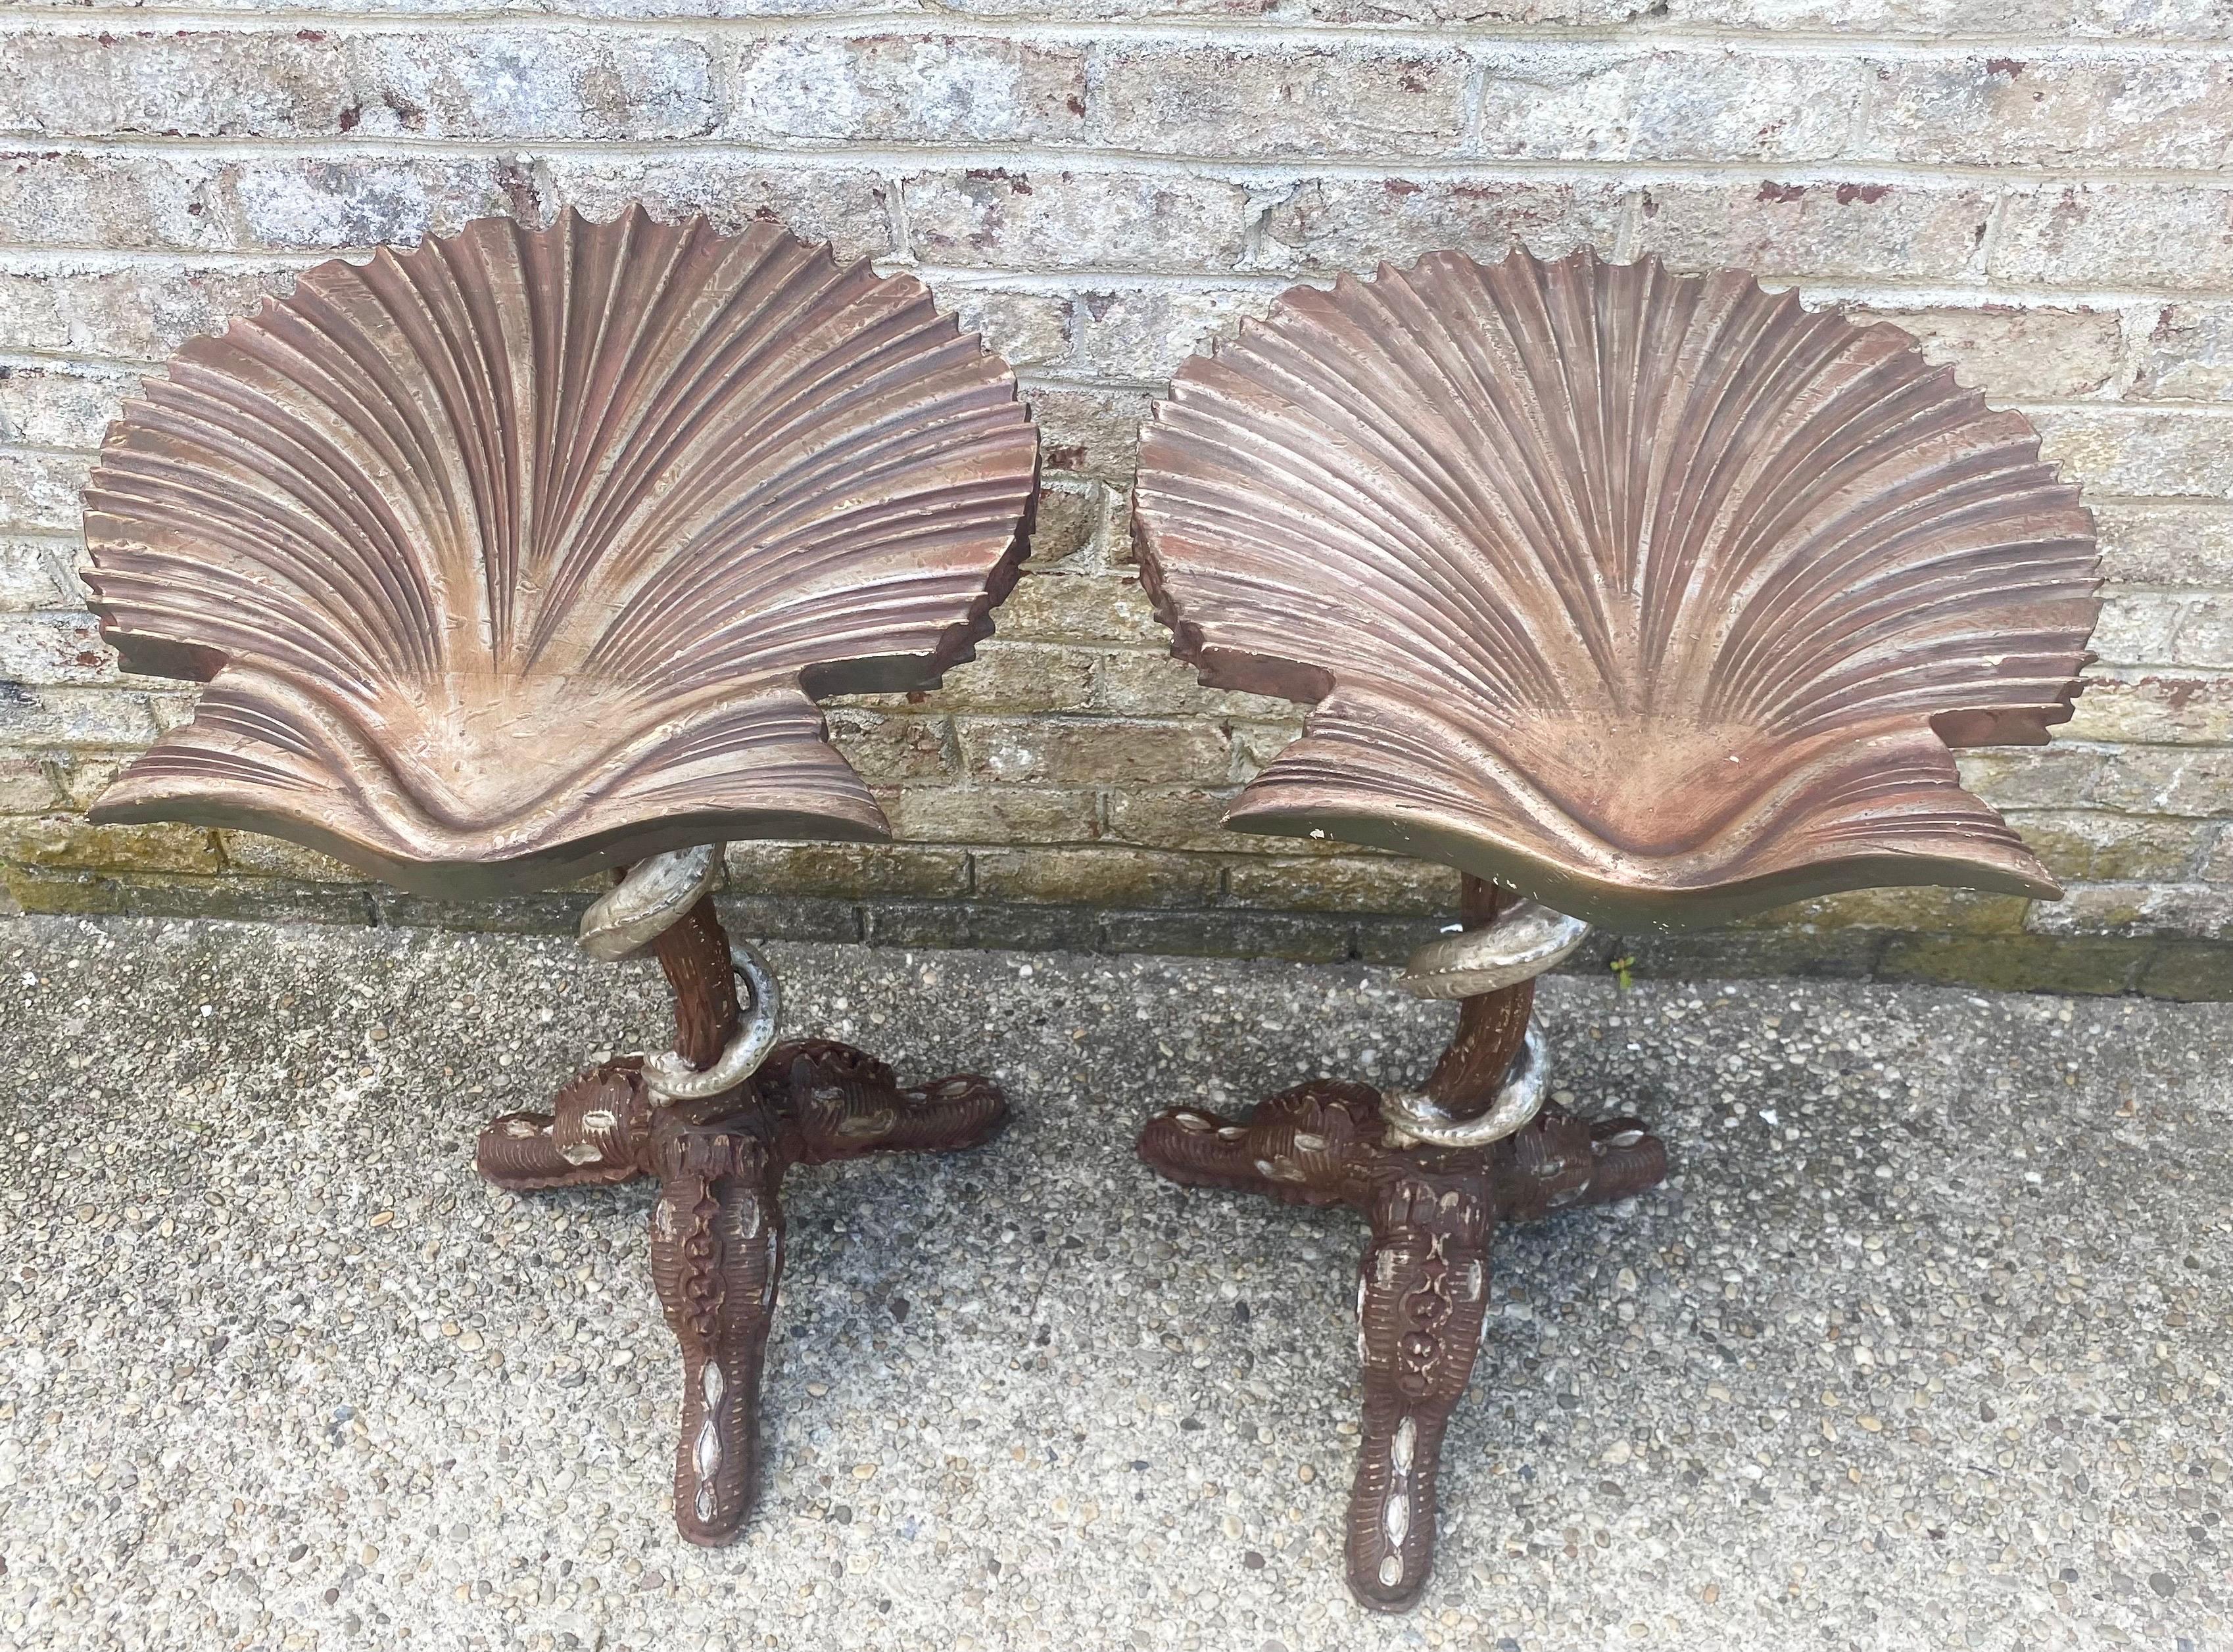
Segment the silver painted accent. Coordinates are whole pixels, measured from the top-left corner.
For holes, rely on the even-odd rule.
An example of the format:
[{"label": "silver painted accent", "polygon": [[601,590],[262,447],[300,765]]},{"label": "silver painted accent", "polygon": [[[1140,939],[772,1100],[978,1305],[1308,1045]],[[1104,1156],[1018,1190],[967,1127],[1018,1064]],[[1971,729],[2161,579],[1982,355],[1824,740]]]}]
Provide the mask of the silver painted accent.
[{"label": "silver painted accent", "polygon": [[713,888],[721,867],[724,845],[717,842],[658,854],[632,865],[622,881],[596,901],[582,919],[578,937],[583,950],[602,961],[618,961],[634,955],[667,930]]},{"label": "silver painted accent", "polygon": [[713,1486],[708,1482],[700,1485],[695,1497],[695,1506],[698,1518],[702,1521],[710,1521],[713,1519],[715,1504]]},{"label": "silver painted accent", "polygon": [[1400,1487],[1392,1489],[1383,1506],[1383,1528],[1391,1548],[1400,1548],[1409,1531],[1409,1512],[1408,1494]]},{"label": "silver painted accent", "polygon": [[[592,957],[613,962],[635,955],[685,916],[719,881],[726,845],[715,842],[651,856],[633,865],[621,883],[595,902],[581,920],[580,944]],[[642,1068],[645,1084],[655,1102],[703,1099],[720,1094],[749,1078],[775,1044],[781,995],[767,960],[746,943],[731,942],[731,966],[747,985],[749,998],[743,1028],[713,1064],[700,1072],[672,1050],[648,1058]]]},{"label": "silver painted accent", "polygon": [[642,1070],[645,1085],[656,1101],[704,1099],[735,1087],[756,1071],[777,1041],[781,992],[769,963],[749,944],[732,940],[730,948],[732,966],[746,985],[749,1001],[740,1031],[710,1068],[696,1070],[672,1050],[648,1058]]},{"label": "silver painted accent", "polygon": [[1506,1072],[1489,1108],[1477,1117],[1455,1119],[1422,1091],[1390,1091],[1383,1095],[1382,1111],[1388,1126],[1387,1141],[1395,1148],[1421,1142],[1441,1148],[1459,1148],[1484,1146],[1519,1132],[1538,1115],[1548,1093],[1548,1049],[1538,1025],[1531,1020],[1520,1047]]},{"label": "silver painted accent", "polygon": [[1407,1415],[1397,1426],[1391,1441],[1390,1460],[1398,1476],[1408,1475],[1412,1464],[1416,1441],[1416,1426],[1414,1419]]},{"label": "silver painted accent", "polygon": [[701,1426],[693,1453],[693,1465],[700,1481],[711,1480],[718,1472],[722,1461],[722,1449],[715,1421],[710,1415]]},{"label": "silver painted accent", "polygon": [[1412,953],[1396,985],[1416,996],[1436,999],[1464,998],[1517,985],[1553,967],[1577,949],[1590,931],[1588,924],[1533,901],[1522,901],[1483,927],[1430,942]]},{"label": "silver painted accent", "polygon": [[1402,1581],[1403,1575],[1403,1564],[1400,1557],[1392,1553],[1384,1557],[1378,1569],[1379,1580],[1384,1587],[1392,1587]]},{"label": "silver painted accent", "polygon": [[578,1142],[563,1145],[557,1148],[558,1154],[572,1166],[580,1167],[602,1161],[602,1150],[591,1143]]},{"label": "silver painted accent", "polygon": [[726,1391],[726,1381],[717,1362],[709,1360],[703,1368],[700,1382],[700,1387],[705,1403],[709,1408],[718,1407]]}]

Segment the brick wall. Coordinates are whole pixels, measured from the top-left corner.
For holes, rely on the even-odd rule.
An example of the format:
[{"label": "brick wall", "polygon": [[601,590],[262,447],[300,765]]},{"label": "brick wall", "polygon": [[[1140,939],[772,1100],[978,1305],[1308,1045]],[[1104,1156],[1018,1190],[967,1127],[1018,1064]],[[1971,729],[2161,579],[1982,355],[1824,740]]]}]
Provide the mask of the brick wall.
[{"label": "brick wall", "polygon": [[1822,901],[1724,935],[1623,945],[1646,968],[1774,968],[2197,994],[2233,991],[2221,935],[2233,902],[2233,8],[2212,0],[965,0],[918,8],[824,0],[557,0],[536,16],[477,10],[464,0],[319,0],[266,23],[251,6],[92,3],[0,11],[0,855],[25,907],[555,922],[566,901],[434,914],[282,844],[177,828],[94,829],[77,815],[120,763],[188,707],[176,686],[120,677],[75,582],[76,495],[103,427],[138,374],[324,257],[505,212],[539,220],[565,202],[604,217],[631,199],[732,224],[766,216],[921,276],[1019,368],[1046,436],[1049,478],[1033,565],[977,661],[931,696],[841,702],[830,716],[838,744],[879,789],[904,842],[889,849],[758,845],[738,855],[752,922],[776,932],[1391,957],[1451,904],[1449,874],[1384,857],[1221,834],[1221,802],[1299,726],[1286,703],[1204,693],[1169,659],[1132,576],[1125,520],[1137,421],[1181,359],[1292,283],[1449,245],[1491,259],[1514,244],[1751,268],[1814,302],[1897,320],[1998,404],[2023,408],[2098,511],[2110,584],[2093,686],[2053,746],[1965,756],[1964,771],[2071,885],[2060,906],[1916,891]]}]

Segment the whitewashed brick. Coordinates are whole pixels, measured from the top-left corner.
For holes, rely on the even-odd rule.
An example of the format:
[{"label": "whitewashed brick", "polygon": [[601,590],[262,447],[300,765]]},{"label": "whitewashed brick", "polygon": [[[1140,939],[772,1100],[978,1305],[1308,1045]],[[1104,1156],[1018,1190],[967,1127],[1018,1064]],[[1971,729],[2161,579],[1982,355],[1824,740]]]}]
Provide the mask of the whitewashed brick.
[{"label": "whitewashed brick", "polygon": [[1995,401],[2072,400],[2101,390],[2118,375],[2124,353],[2120,318],[2115,312],[1999,305],[1976,309],[1905,309],[1848,308],[1847,314],[1857,322],[1883,321],[1899,327],[1917,337],[1927,361],[1954,366],[1959,383],[1982,391]]},{"label": "whitewashed brick", "polygon": [[2122,591],[2113,589],[2104,595],[2101,615],[2092,640],[2092,650],[2111,666],[2143,666],[2169,661],[2172,656],[2172,642],[2189,600],[2184,595]]},{"label": "whitewashed brick", "polygon": [[2009,191],[1995,230],[1986,272],[1997,278],[2054,286],[2126,286],[2201,292],[2233,287],[2233,189],[2198,179],[2191,183],[2094,182],[2048,185]]},{"label": "whitewashed brick", "polygon": [[36,265],[0,257],[0,348],[151,361],[166,357],[194,335],[221,330],[229,319],[252,312],[264,296],[291,289],[296,271],[282,267],[258,271],[198,266],[106,268],[92,259],[77,265]]},{"label": "whitewashed brick", "polygon": [[1311,18],[1329,23],[1385,26],[1495,25],[1556,23],[1572,24],[1625,20],[1632,10],[1643,10],[1652,0],[1608,0],[1620,16],[1597,15],[1602,9],[1589,0],[1306,0],[1305,9]]},{"label": "whitewashed brick", "polygon": [[238,245],[225,191],[226,166],[209,156],[164,157],[147,153],[94,155],[59,151],[0,152],[0,224],[10,245],[83,247],[132,250],[225,250]]},{"label": "whitewashed brick", "polygon": [[1849,150],[1860,107],[1866,71],[1859,61],[1830,57],[1773,56],[1736,49],[1635,49],[1549,45],[1497,49],[1484,55],[1480,152],[1491,157],[1557,160],[1807,160],[1834,158]]},{"label": "whitewashed brick", "polygon": [[[2182,618],[2170,657],[2174,663],[2184,666],[2233,670],[2233,594],[2218,594],[2202,596],[2189,606]],[[2229,813],[2233,813],[2233,799],[2229,799]],[[2233,729],[2222,738],[2233,739]]]},{"label": "whitewashed brick", "polygon": [[841,258],[883,257],[896,250],[889,185],[879,172],[840,160],[771,162],[746,155],[713,153],[600,155],[552,150],[518,170],[515,192],[528,198],[521,215],[544,220],[567,204],[602,222],[639,201],[655,217],[668,222],[701,214],[718,230],[727,233],[757,223],[778,224],[804,237],[830,242]]},{"label": "whitewashed brick", "polygon": [[1025,393],[1041,434],[1043,462],[1047,470],[1071,472],[1116,485],[1128,485],[1136,468],[1139,427],[1149,413],[1153,395],[1130,386],[1040,381],[1028,383]]},{"label": "whitewashed brick", "polygon": [[1625,192],[1616,180],[1558,181],[1329,177],[1304,180],[1272,194],[1248,267],[1301,275],[1371,270],[1383,261],[1402,266],[1432,250],[1452,248],[1484,262],[1494,262],[1523,246],[1540,256],[1555,257],[1585,245],[1613,247],[1619,231]]},{"label": "whitewashed brick", "polygon": [[1213,179],[1158,173],[991,167],[913,173],[902,184],[912,250],[925,263],[1023,270],[1135,269],[1187,270],[1229,269],[1240,258],[1244,245],[1250,195],[1244,186]]},{"label": "whitewashed brick", "polygon": [[[2233,35],[2233,20],[2219,0],[1668,0],[1652,11],[1671,22],[1768,30],[1812,29],[1851,35],[2030,36],[2053,43],[2067,37],[2108,39],[2223,39]],[[1643,9],[1628,0],[1597,0],[1590,21],[1624,22]]]},{"label": "whitewashed brick", "polygon": [[1955,753],[1962,786],[1995,807],[2058,807],[2087,800],[2107,760],[2099,751],[2057,743],[2046,747],[1969,748]]},{"label": "whitewashed brick", "polygon": [[0,81],[0,131],[68,137],[136,133],[205,137],[534,139],[680,139],[707,133],[716,122],[710,54],[702,43],[680,34],[490,25],[463,33],[335,29],[14,31],[0,36],[0,52],[25,71]]},{"label": "whitewashed brick", "polygon": [[1184,290],[1161,288],[1082,291],[1076,299],[1077,366],[1086,371],[1110,377],[1166,380],[1188,357],[1234,335],[1243,316],[1262,316],[1270,308],[1275,293],[1261,289]]},{"label": "whitewashed brick", "polygon": [[724,135],[756,142],[890,143],[1060,142],[1081,133],[1086,113],[1086,50],[1078,45],[1029,43],[997,38],[906,35],[860,37],[818,36],[750,42],[744,46],[730,73],[732,108],[723,126]]},{"label": "whitewashed brick", "polygon": [[2031,933],[2053,935],[2116,933],[2136,934],[2223,934],[2233,932],[2233,887],[2198,883],[2140,884],[2121,882],[2067,887],[2062,901],[2034,903],[2027,914],[2024,927]]},{"label": "whitewashed brick", "polygon": [[160,732],[148,694],[119,687],[36,686],[0,680],[0,745],[39,749],[141,748],[151,743]]},{"label": "whitewashed brick", "polygon": [[431,233],[450,233],[474,218],[504,212],[513,204],[498,162],[478,157],[413,156],[302,159],[264,155],[226,166],[224,182],[232,206],[233,244],[245,248],[323,251],[388,244],[414,244]]},{"label": "whitewashed brick", "polygon": [[75,554],[75,548],[60,542],[0,534],[0,613],[75,608],[84,605],[70,570]]},{"label": "whitewashed brick", "polygon": [[2233,302],[2221,302],[2165,305],[2154,313],[2152,324],[2137,343],[2138,370],[2130,393],[2137,398],[2233,401]]},{"label": "whitewashed brick", "polygon": [[1462,53],[1406,44],[1307,45],[1139,44],[1103,44],[1097,56],[1097,136],[1123,150],[1191,155],[1372,155],[1404,158],[1454,154],[1464,129],[1468,61]]},{"label": "whitewashed brick", "polygon": [[1686,270],[1741,267],[1770,277],[1950,279],[1976,273],[1995,194],[1990,187],[1960,182],[1698,182],[1653,179],[1643,189],[1637,250],[1656,252]]},{"label": "whitewashed brick", "polygon": [[937,0],[940,10],[961,16],[1008,21],[1086,23],[1137,18],[1179,18],[1208,21],[1228,20],[1244,22],[1260,19],[1273,10],[1277,0]]},{"label": "whitewashed brick", "polygon": [[0,367],[0,442],[96,452],[109,423],[118,416],[123,400],[137,391],[141,376],[127,370],[86,366],[60,365]]},{"label": "whitewashed brick", "polygon": [[0,31],[0,57],[10,68],[0,78],[0,132],[62,138],[136,133],[192,137],[337,134],[355,102],[341,44],[323,31],[19,26]]},{"label": "whitewashed brick", "polygon": [[2108,807],[2158,816],[2214,816],[2226,813],[2228,797],[2233,797],[2233,748],[2138,747],[2114,754],[2107,760],[2093,789],[2094,800]]},{"label": "whitewashed brick", "polygon": [[[703,211],[722,230],[776,221],[858,256],[925,266],[943,308],[1021,369],[1050,473],[1032,575],[996,616],[999,637],[931,702],[837,707],[837,738],[891,793],[906,836],[994,847],[1116,836],[1234,861],[1214,801],[1294,732],[1284,705],[1203,692],[1170,660],[1120,543],[1141,420],[1185,357],[1266,308],[1282,283],[1409,262],[1429,250],[1660,252],[1680,270],[1737,266],[1904,327],[1992,402],[2026,408],[2096,513],[2109,584],[2090,688],[2051,747],[1962,753],[1962,773],[2038,841],[2080,894],[2034,932],[2191,934],[2233,916],[2233,80],[2221,58],[2149,42],[2233,36],[2225,0],[538,0],[491,21],[480,0],[325,0],[279,23],[251,0],[26,1],[0,19],[0,800],[75,808],[193,697],[115,678],[71,572],[84,461],[138,369],[251,308],[316,257],[448,230],[489,212],[543,224],[569,203],[605,219],[640,198],[667,219]],[[1070,901],[1131,886],[1059,851],[991,861],[996,894]],[[1309,905],[1284,865],[1218,886],[1244,903]],[[817,17],[814,28],[689,29],[690,16]],[[1197,864],[1156,866],[1174,887],[1210,888]],[[1169,29],[1093,30],[1117,16],[1175,19]],[[973,150],[895,164],[910,145]],[[955,784],[999,768],[1002,787]]]},{"label": "whitewashed brick", "polygon": [[1857,152],[1863,158],[1929,164],[2216,168],[2223,165],[2233,145],[2233,86],[2223,60],[2166,54],[2145,56],[2068,54],[2050,49],[2041,53],[1940,59],[1895,59],[1878,64],[1867,133]]},{"label": "whitewashed brick", "polygon": [[31,685],[88,685],[115,680],[119,674],[114,654],[101,641],[93,615],[81,612],[56,612],[0,615],[0,679]]},{"label": "whitewashed brick", "polygon": [[80,526],[79,496],[89,471],[90,459],[81,455],[0,448],[0,530],[40,533],[76,534]]},{"label": "whitewashed brick", "polygon": [[2233,680],[2198,676],[2159,667],[2145,674],[2110,678],[2095,677],[2078,699],[2073,719],[2060,732],[2071,738],[2100,742],[2160,745],[2210,745],[2233,742]]},{"label": "whitewashed brick", "polygon": [[[564,18],[675,20],[736,18],[808,19],[856,13],[864,10],[864,0],[536,0],[535,15]],[[462,17],[482,23],[495,8],[485,0],[316,0],[317,13],[339,19],[369,15],[382,18],[404,16],[429,20]],[[103,8],[140,19],[179,11],[241,14],[249,19],[271,10],[270,0],[103,0]],[[16,0],[16,10],[82,19],[91,0]],[[924,0],[874,0],[876,14],[928,10]]]},{"label": "whitewashed brick", "polygon": [[2038,409],[2029,415],[2041,432],[2042,456],[2062,463],[2072,479],[2109,493],[2149,496],[2198,496],[2215,498],[2233,498],[2233,413],[2178,411],[2103,405],[2097,407]]},{"label": "whitewashed brick", "polygon": [[1050,367],[1066,361],[1071,352],[1070,331],[1071,300],[1067,295],[964,287],[938,289],[941,309],[952,311],[963,328],[978,333],[984,344],[1015,367]]},{"label": "whitewashed brick", "polygon": [[2142,583],[2233,588],[2233,504],[2197,499],[2139,500],[2093,497],[2088,501],[2093,512],[2101,549],[2104,577]]},{"label": "whitewashed brick", "polygon": [[718,121],[709,49],[687,35],[537,27],[482,26],[464,36],[387,31],[344,41],[362,134],[474,139],[669,140],[706,135]]}]

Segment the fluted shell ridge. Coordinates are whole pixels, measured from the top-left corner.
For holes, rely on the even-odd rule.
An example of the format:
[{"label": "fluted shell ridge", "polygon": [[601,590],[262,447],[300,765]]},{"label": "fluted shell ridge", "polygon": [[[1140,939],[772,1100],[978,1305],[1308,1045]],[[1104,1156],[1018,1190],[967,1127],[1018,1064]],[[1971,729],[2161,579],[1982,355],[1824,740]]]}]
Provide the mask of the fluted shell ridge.
[{"label": "fluted shell ridge", "polygon": [[863,782],[830,745],[811,694],[922,686],[967,653],[1015,579],[1036,480],[1037,440],[1007,366],[958,328],[912,277],[881,277],[770,224],[721,236],[699,218],[669,225],[635,210],[600,225],[568,211],[546,230],[487,218],[407,251],[317,266],[285,298],[186,347],[112,426],[83,498],[96,610],[127,669],[207,680],[195,719],[166,734],[100,801],[95,818],[250,826],[305,842],[406,885],[447,894],[530,887],[709,836],[883,836],[889,829]]},{"label": "fluted shell ridge", "polygon": [[1678,277],[1653,260],[1610,265],[1585,252],[1550,263],[1521,253],[1487,268],[1454,252],[1282,296],[1266,320],[1184,367],[1144,433],[1134,518],[1147,590],[1208,684],[1318,702],[1303,733],[1247,787],[1227,817],[1236,829],[1325,836],[1415,853],[1530,888],[1567,910],[1608,923],[1709,921],[1797,897],[1877,884],[1940,883],[2053,897],[2060,890],[2006,823],[1962,788],[1950,746],[2041,741],[2069,714],[2098,608],[2093,522],[2019,413],[1991,411],[1896,328],[1812,312],[1738,271]]}]

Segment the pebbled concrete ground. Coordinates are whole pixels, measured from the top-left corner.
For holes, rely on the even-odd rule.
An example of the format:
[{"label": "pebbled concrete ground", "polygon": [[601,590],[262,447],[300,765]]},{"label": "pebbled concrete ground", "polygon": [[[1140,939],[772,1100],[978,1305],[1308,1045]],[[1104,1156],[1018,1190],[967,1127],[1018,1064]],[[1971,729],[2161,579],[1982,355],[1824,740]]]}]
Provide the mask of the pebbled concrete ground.
[{"label": "pebbled concrete ground", "polygon": [[655,972],[589,963],[561,941],[423,931],[29,919],[0,927],[0,1645],[14,1648],[1121,1649],[2149,1647],[2185,1652],[2229,1644],[2229,1403],[2233,1011],[2216,1006],[1786,983],[1546,985],[1559,1085],[1582,1109],[1637,1109],[1669,1136],[1676,1173],[1655,1195],[1502,1236],[1488,1348],[1448,1440],[1439,1573],[1418,1613],[1380,1621],[1349,1603],[1335,1553],[1354,1437],[1353,1218],[1159,1184],[1130,1155],[1138,1122],[1178,1098],[1230,1107],[1319,1071],[1392,1080],[1422,1072],[1453,1011],[1409,1002],[1364,967],[780,946],[791,1031],[824,1031],[895,1056],[904,1075],[984,1065],[1010,1086],[1015,1123],[977,1154],[799,1172],[790,1187],[791,1256],[766,1387],[765,1504],[743,1542],[710,1554],[681,1544],[668,1524],[672,1353],[643,1266],[646,1190],[507,1198],[472,1177],[472,1137],[487,1115],[534,1102],[581,1063],[664,1037]]}]

